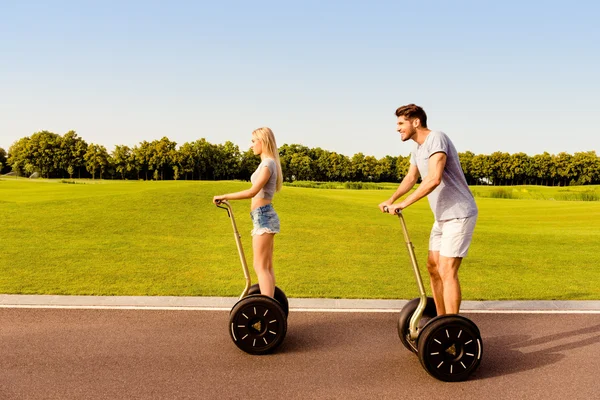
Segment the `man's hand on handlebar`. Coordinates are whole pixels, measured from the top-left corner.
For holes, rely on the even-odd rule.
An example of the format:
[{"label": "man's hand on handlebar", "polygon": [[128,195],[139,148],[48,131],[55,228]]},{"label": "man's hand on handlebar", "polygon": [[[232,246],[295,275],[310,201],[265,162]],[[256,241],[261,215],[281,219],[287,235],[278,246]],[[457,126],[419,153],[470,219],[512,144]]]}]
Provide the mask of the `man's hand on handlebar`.
[{"label": "man's hand on handlebar", "polygon": [[385,213],[387,212],[387,208],[392,205],[392,201],[388,200],[386,200],[378,205],[378,206],[381,211],[381,212]]},{"label": "man's hand on handlebar", "polygon": [[392,205],[394,204],[390,205],[387,205],[383,207],[383,212],[386,212],[392,214],[400,214],[402,210],[402,207],[398,204]]}]

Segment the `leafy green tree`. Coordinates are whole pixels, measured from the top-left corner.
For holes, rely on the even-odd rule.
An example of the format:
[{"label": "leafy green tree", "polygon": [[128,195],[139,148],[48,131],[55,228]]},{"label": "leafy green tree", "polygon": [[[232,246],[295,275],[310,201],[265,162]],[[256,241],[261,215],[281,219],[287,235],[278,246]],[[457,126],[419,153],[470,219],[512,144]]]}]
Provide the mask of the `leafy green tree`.
[{"label": "leafy green tree", "polygon": [[24,169],[27,175],[31,176],[34,172],[36,172],[36,166],[30,163],[26,163]]},{"label": "leafy green tree", "polygon": [[85,166],[84,156],[87,151],[87,144],[83,139],[79,137],[75,131],[71,130],[63,135],[60,141],[59,163],[61,171],[66,171],[71,179],[76,170],[78,171],[78,177],[81,178],[81,171]]},{"label": "leafy green tree", "polygon": [[188,177],[188,173],[191,173],[191,178],[193,181],[194,177],[195,166],[194,157],[194,146],[192,143],[186,142],[180,148],[178,152],[179,153],[178,158],[181,167],[180,172],[184,174],[186,181]]},{"label": "leafy green tree", "polygon": [[164,172],[167,167],[171,165],[171,159],[172,153],[176,148],[176,142],[170,141],[167,137],[163,137],[161,140],[157,140],[153,141],[150,145],[150,152],[149,165],[151,170],[158,170],[160,174],[160,179],[164,181]]},{"label": "leafy green tree", "polygon": [[397,162],[397,157],[393,157],[388,155],[378,160],[378,173],[380,182],[395,182],[397,178],[396,174]]},{"label": "leafy green tree", "polygon": [[[241,154],[240,168],[238,178],[244,180],[248,181],[253,173],[261,162],[260,156],[254,154],[253,149],[249,149]],[[286,172],[283,172],[284,177]]]},{"label": "leafy green tree", "polygon": [[291,158],[288,165],[288,171],[291,175],[291,180],[309,180],[311,175],[311,161],[310,157],[306,154],[299,152],[292,154]]},{"label": "leafy green tree", "polygon": [[515,184],[519,185],[524,183],[528,178],[531,174],[531,160],[529,156],[522,152],[518,153],[510,155],[510,164],[511,184],[515,183]]},{"label": "leafy green tree", "polygon": [[208,142],[205,138],[201,138],[193,143],[193,150],[194,168],[198,175],[198,179],[205,179],[212,175],[214,180],[214,170],[216,159],[216,147]]},{"label": "leafy green tree", "polygon": [[470,166],[470,174],[475,183],[475,184],[486,183],[491,183],[490,157],[486,155],[475,155],[472,159]]},{"label": "leafy green tree", "polygon": [[493,152],[489,157],[489,169],[490,173],[488,177],[490,178],[494,185],[504,185],[508,180],[512,179],[512,174],[510,170],[511,163],[510,158],[510,154],[502,152]]},{"label": "leafy green tree", "polygon": [[365,172],[368,172],[365,163],[365,155],[361,152],[354,154],[351,160],[351,179],[354,181],[364,181],[368,178]]},{"label": "leafy green tree", "polygon": [[182,170],[181,165],[181,155],[179,151],[175,149],[171,149],[169,153],[169,157],[171,168],[173,171],[173,178],[174,180],[178,180],[180,176]]},{"label": "leafy green tree", "polygon": [[213,159],[214,179],[233,179],[238,173],[240,169],[241,159],[241,154],[238,146],[229,141],[222,144],[217,145],[213,152]]},{"label": "leafy green tree", "polygon": [[330,167],[329,160],[329,156],[330,152],[326,150],[320,148],[310,149],[308,154],[311,159],[311,175],[310,179],[314,181],[327,181],[328,171]]},{"label": "leafy green tree", "polygon": [[16,173],[17,177],[25,174],[24,168],[28,162],[27,144],[30,139],[29,137],[24,137],[13,143],[9,149],[8,154],[7,163],[11,166],[12,170]]},{"label": "leafy green tree", "polygon": [[362,172],[365,179],[369,181],[373,181],[378,182],[381,174],[377,159],[373,156],[365,156],[363,162]]},{"label": "leafy green tree", "polygon": [[289,170],[289,162],[291,158],[291,150],[290,145],[286,144],[279,147],[280,163],[282,168],[283,176],[283,181],[291,181],[291,174]]},{"label": "leafy green tree", "polygon": [[6,151],[2,148],[0,146],[0,174],[4,172],[3,171],[4,168],[7,164],[7,156]]},{"label": "leafy green tree", "polygon": [[128,146],[124,145],[116,145],[114,150],[112,153],[112,159],[113,165],[117,173],[121,175],[121,179],[125,179],[126,173],[131,171],[132,169],[130,164],[130,160],[132,155],[132,150]]},{"label": "leafy green tree", "polygon": [[41,131],[33,134],[27,144],[27,150],[30,162],[35,165],[36,169],[40,172],[41,176],[49,179],[53,173],[57,172],[59,167],[60,159],[59,159],[61,139],[60,135],[47,131]]},{"label": "leafy green tree", "polygon": [[327,173],[327,180],[341,182],[345,181],[350,178],[351,163],[350,159],[346,156],[339,154],[335,152],[331,152],[328,157],[329,165]]},{"label": "leafy green tree", "polygon": [[134,147],[135,157],[135,166],[138,172],[138,180],[139,178],[139,173],[144,171],[145,180],[148,180],[148,173],[150,169],[151,147],[151,143],[147,141],[142,141],[139,146]]},{"label": "leafy green tree", "polygon": [[399,156],[397,157],[396,168],[396,176],[399,181],[402,181],[407,174],[409,170],[410,166],[410,156]]},{"label": "leafy green tree", "polygon": [[553,158],[556,168],[556,172],[561,186],[565,186],[569,183],[572,178],[573,166],[573,156],[565,152],[561,152]]},{"label": "leafy green tree", "polygon": [[554,180],[556,172],[552,157],[549,153],[545,152],[543,154],[539,154],[532,157],[532,167],[536,180],[536,184],[540,183],[544,184],[549,185],[550,179]]},{"label": "leafy green tree", "polygon": [[[297,180],[310,179],[311,175],[312,160],[310,156],[310,149],[304,145],[294,144],[289,145],[285,144],[279,148],[280,158],[284,180],[288,181]],[[300,179],[298,174],[303,177]]]},{"label": "leafy green tree", "polygon": [[100,179],[102,179],[104,172],[108,166],[108,162],[109,156],[107,151],[105,147],[101,145],[94,144],[90,144],[84,157],[86,164],[86,168],[92,175],[92,179],[95,179],[95,175],[98,170],[100,170]]},{"label": "leafy green tree", "polygon": [[581,185],[589,184],[593,183],[598,172],[598,157],[594,151],[587,152],[575,152],[572,160],[573,168],[572,166],[573,178],[576,184]]},{"label": "leafy green tree", "polygon": [[128,158],[127,161],[127,167],[128,171],[132,172],[135,171],[136,173],[136,179],[140,181],[140,173],[142,170],[142,166],[138,158],[139,152],[139,148],[137,145],[132,148]]},{"label": "leafy green tree", "polygon": [[472,164],[475,154],[470,151],[467,151],[463,153],[458,153],[460,164],[468,184],[474,184],[474,179],[472,175]]}]

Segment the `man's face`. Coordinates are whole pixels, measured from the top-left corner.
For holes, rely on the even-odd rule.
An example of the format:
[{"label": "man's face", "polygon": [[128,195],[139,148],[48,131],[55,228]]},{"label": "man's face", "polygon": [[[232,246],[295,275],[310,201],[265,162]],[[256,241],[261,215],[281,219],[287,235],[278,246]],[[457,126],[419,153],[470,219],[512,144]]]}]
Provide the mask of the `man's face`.
[{"label": "man's face", "polygon": [[417,120],[412,121],[407,119],[403,116],[399,116],[397,120],[397,131],[400,133],[402,141],[406,141],[412,138],[416,132],[416,125]]}]

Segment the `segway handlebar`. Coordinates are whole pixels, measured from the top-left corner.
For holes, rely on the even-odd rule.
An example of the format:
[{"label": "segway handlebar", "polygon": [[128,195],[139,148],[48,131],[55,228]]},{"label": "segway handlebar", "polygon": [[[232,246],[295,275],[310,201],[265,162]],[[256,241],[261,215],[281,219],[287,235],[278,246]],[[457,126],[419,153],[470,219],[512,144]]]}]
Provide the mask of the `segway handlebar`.
[{"label": "segway handlebar", "polygon": [[224,200],[217,200],[215,203],[218,208],[221,208],[226,210],[231,221],[233,230],[234,238],[235,239],[239,255],[240,261],[241,262],[246,284],[244,290],[241,295],[240,299],[246,296],[248,292],[251,285],[251,281],[247,263],[245,257],[241,241],[241,236],[237,228],[233,214],[232,208],[228,201]]},{"label": "segway handlebar", "polygon": [[[402,210],[396,209],[394,214],[399,217],[405,241],[410,258],[419,291],[420,302],[412,316],[409,322],[409,332],[411,339],[416,340],[418,336],[419,330],[418,324],[424,312],[427,302],[427,298],[421,275],[419,269],[413,245],[410,239]],[[384,211],[388,213],[389,208],[384,205]]]},{"label": "segway handlebar", "polygon": [[[398,215],[402,213],[402,210],[400,209],[396,209],[395,212],[396,215]],[[389,211],[389,210],[388,206],[384,206],[384,212],[388,213]]]}]

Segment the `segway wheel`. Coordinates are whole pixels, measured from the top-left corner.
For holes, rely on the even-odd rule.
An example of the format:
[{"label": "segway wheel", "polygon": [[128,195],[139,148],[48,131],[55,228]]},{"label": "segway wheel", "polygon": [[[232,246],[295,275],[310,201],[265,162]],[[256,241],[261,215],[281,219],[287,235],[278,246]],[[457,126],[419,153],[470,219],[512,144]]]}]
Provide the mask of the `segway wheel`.
[{"label": "segway wheel", "polygon": [[248,353],[257,355],[269,353],[276,349],[283,341],[285,337],[287,329],[287,320],[284,312],[279,302],[267,296],[259,295],[252,295],[239,300],[233,308],[230,314],[229,329],[231,338],[238,348]]},{"label": "segway wheel", "polygon": [[418,339],[418,353],[421,364],[429,374],[439,380],[451,382],[464,380],[477,369],[481,361],[483,350],[482,342],[478,328],[470,319],[457,315],[443,315],[431,320],[424,328]]},{"label": "segway wheel", "polygon": [[[275,289],[274,297],[280,304],[287,318],[289,312],[289,307],[288,300],[285,294],[281,289],[276,286]],[[260,289],[258,284],[253,284],[249,290],[248,295],[260,294]]]},{"label": "segway wheel", "polygon": [[[402,343],[406,348],[415,353],[417,352],[417,343],[410,338],[409,327],[411,318],[418,306],[421,298],[416,298],[409,301],[402,309],[399,316],[398,325],[398,334]],[[433,298],[428,297],[425,309],[419,324],[419,330],[431,319],[437,316],[437,312]]]}]

